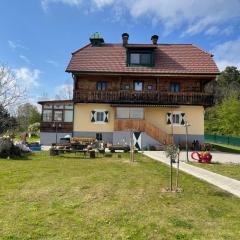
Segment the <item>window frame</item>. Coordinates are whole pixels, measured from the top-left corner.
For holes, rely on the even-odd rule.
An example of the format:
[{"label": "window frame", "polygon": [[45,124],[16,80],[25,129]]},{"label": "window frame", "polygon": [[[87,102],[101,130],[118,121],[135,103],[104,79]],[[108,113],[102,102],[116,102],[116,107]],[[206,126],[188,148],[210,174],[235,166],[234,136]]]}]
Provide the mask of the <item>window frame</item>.
[{"label": "window frame", "polygon": [[103,137],[102,132],[97,132],[96,135],[96,140],[99,141],[103,141]]},{"label": "window frame", "polygon": [[[104,112],[102,111],[97,111],[96,114],[96,122],[104,122]],[[97,118],[100,117],[100,120]]]},{"label": "window frame", "polygon": [[[140,107],[117,107],[116,112],[116,116],[115,114],[116,119],[144,119],[145,115],[144,117],[145,112],[144,114],[144,108]],[[134,117],[134,118],[132,117],[133,115],[134,110],[138,109],[136,110],[139,110],[140,108],[142,116],[140,118],[138,117],[139,118]],[[119,111],[125,111],[126,115],[126,117],[122,117],[120,116],[121,114],[119,116]]]},{"label": "window frame", "polygon": [[[53,118],[53,113],[52,109],[43,109],[42,114],[42,122],[47,123],[48,122],[52,122]],[[49,118],[50,116],[49,120],[45,121],[44,118],[44,111],[48,111],[50,113]]]},{"label": "window frame", "polygon": [[124,90],[128,91],[129,89],[130,91],[130,84],[124,84],[123,89]]},{"label": "window frame", "polygon": [[[147,91],[153,91],[153,85],[152,84],[148,84],[147,87]],[[150,87],[150,88],[149,89],[149,87]]]},{"label": "window frame", "polygon": [[[64,117],[63,110],[53,110],[53,121],[56,122],[64,122],[63,119],[64,121]],[[55,113],[57,112],[61,112],[61,120],[55,120]]]},{"label": "window frame", "polygon": [[[154,53],[153,51],[145,50],[129,50],[127,54],[127,66],[134,66],[138,67],[136,66],[154,67]],[[144,54],[149,54],[150,56],[150,63],[142,63],[141,60],[141,54],[142,56]],[[139,58],[139,63],[131,63],[131,54],[138,54],[140,55]]]},{"label": "window frame", "polygon": [[[73,121],[73,117],[74,113],[73,115],[73,110],[69,109],[64,109],[64,113],[63,122],[68,123],[72,123]],[[71,112],[72,116],[71,114],[71,121],[66,121],[66,112]]]},{"label": "window frame", "polygon": [[[134,86],[133,85],[133,90],[136,92],[140,92],[144,91],[144,81],[142,80],[134,80],[133,84]],[[135,85],[137,83],[142,83],[142,89],[140,90],[136,90]]]},{"label": "window frame", "polygon": [[[181,113],[183,112],[172,112],[171,117],[171,121],[173,126],[182,126],[181,123]],[[177,115],[178,117],[178,122],[174,121],[176,122],[173,122],[174,118],[175,115],[175,120]]]},{"label": "window frame", "polygon": [[[175,93],[177,93],[181,91],[181,86],[179,82],[172,82],[171,81],[170,86],[169,88],[170,92]],[[178,86],[178,91],[176,91],[176,86]]]},{"label": "window frame", "polygon": [[101,81],[97,81],[96,84],[96,90],[99,91],[106,91],[107,89],[107,81],[105,81],[99,80]]}]

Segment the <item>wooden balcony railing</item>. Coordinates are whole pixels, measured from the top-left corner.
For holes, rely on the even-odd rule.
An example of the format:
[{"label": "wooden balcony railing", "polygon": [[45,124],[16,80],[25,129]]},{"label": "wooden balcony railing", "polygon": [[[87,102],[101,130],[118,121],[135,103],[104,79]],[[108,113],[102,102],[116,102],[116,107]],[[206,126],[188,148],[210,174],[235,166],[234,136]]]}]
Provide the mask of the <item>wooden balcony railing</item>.
[{"label": "wooden balcony railing", "polygon": [[[43,132],[56,132],[56,127],[54,126],[54,122],[41,122],[40,127],[40,131]],[[60,122],[60,126],[57,128],[57,132],[71,133],[73,130],[73,123]]]},{"label": "wooden balcony railing", "polygon": [[147,104],[178,105],[199,105],[208,106],[213,105],[213,95],[211,94],[200,92],[184,92],[172,93],[170,92],[164,93],[156,91],[147,92],[125,91],[119,90],[121,91],[86,91],[74,90],[74,102],[89,103],[112,103],[110,104],[119,103],[124,103],[129,104],[134,103],[143,104]]},{"label": "wooden balcony railing", "polygon": [[129,130],[145,132],[150,136],[156,140],[163,144],[169,144],[173,143],[173,140],[172,135],[168,134],[163,130],[157,127],[151,123],[143,119],[115,119],[114,127],[114,131],[129,131]]}]

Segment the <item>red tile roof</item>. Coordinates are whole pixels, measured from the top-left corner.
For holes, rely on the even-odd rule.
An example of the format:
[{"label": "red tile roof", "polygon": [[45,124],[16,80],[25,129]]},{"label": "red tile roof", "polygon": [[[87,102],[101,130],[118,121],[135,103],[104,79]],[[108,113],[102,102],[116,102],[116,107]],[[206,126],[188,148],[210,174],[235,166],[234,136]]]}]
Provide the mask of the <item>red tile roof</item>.
[{"label": "red tile roof", "polygon": [[[214,75],[220,73],[211,55],[194,45],[190,44],[160,44],[156,45],[155,54],[155,67],[128,67],[126,64],[126,48],[120,44],[104,44],[100,47],[93,47],[89,44],[73,53],[71,60],[66,70],[68,72],[85,72],[108,73],[127,73],[160,74],[209,74]],[[152,44],[144,44],[144,46],[152,46]]]}]

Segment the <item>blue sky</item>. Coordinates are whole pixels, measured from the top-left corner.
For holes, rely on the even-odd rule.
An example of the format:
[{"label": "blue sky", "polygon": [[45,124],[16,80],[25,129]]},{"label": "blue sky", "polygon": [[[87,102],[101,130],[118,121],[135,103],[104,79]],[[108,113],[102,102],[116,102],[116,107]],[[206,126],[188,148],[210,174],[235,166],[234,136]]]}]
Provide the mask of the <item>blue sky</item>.
[{"label": "blue sky", "polygon": [[72,52],[88,43],[90,35],[97,31],[102,34],[106,42],[121,42],[121,34],[127,31],[130,35],[130,43],[150,43],[151,35],[155,34],[159,35],[159,43],[193,43],[215,55],[215,60],[221,70],[227,65],[234,65],[240,67],[240,0],[200,0],[150,0],[65,0],[10,0],[6,1],[0,0],[0,62],[9,65],[15,72],[19,82],[28,89],[30,101],[36,102],[43,93],[47,93],[49,98],[54,98],[57,92],[66,85],[72,83],[71,74],[64,73]]}]

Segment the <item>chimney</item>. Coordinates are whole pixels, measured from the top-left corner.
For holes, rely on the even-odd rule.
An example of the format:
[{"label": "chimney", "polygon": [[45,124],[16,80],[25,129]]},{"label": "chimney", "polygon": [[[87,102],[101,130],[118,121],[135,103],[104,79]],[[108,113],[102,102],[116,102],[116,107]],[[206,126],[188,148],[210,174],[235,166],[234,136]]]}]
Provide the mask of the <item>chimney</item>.
[{"label": "chimney", "polygon": [[159,37],[158,35],[153,35],[151,38],[153,44],[156,45]]},{"label": "chimney", "polygon": [[122,36],[123,46],[124,46],[128,44],[129,34],[127,33],[123,33]]}]

